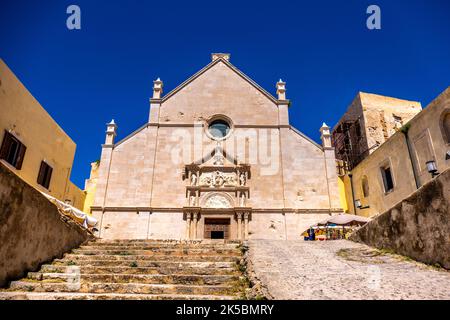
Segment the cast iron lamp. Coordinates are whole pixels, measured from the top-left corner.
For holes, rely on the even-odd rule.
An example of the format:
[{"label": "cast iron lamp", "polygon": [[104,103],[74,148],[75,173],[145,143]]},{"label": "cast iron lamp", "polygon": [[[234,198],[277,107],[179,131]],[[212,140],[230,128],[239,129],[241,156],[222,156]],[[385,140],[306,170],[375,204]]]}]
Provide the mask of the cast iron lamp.
[{"label": "cast iron lamp", "polygon": [[431,160],[426,162],[427,171],[432,175],[432,179],[433,178],[439,174],[436,164],[437,163],[433,160]]}]

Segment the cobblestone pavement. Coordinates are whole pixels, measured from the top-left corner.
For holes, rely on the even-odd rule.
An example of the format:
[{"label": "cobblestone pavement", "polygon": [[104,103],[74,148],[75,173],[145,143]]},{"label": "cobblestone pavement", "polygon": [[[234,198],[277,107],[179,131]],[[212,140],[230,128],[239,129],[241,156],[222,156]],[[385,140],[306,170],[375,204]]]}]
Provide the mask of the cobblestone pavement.
[{"label": "cobblestone pavement", "polygon": [[249,240],[249,256],[251,260],[254,274],[266,287],[274,299],[450,299],[450,272],[425,265],[397,255],[382,252],[364,245],[345,240],[317,242],[301,241]]}]

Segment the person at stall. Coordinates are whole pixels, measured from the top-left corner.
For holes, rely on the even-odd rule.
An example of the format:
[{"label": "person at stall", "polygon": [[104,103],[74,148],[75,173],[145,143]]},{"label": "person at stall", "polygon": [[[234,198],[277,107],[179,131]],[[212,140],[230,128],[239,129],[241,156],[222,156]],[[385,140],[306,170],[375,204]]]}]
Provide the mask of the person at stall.
[{"label": "person at stall", "polygon": [[310,235],[309,234],[309,228],[308,230],[303,232],[302,235],[303,236],[305,241],[309,240]]}]

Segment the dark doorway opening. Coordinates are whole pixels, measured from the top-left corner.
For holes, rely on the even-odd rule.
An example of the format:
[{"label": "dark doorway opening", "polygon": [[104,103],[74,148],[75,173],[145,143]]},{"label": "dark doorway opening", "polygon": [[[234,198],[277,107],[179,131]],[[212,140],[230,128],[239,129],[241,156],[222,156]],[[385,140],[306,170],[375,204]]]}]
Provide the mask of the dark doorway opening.
[{"label": "dark doorway opening", "polygon": [[211,239],[224,239],[224,231],[211,231]]},{"label": "dark doorway opening", "polygon": [[228,218],[205,218],[204,234],[204,238],[207,239],[229,239],[230,219]]}]

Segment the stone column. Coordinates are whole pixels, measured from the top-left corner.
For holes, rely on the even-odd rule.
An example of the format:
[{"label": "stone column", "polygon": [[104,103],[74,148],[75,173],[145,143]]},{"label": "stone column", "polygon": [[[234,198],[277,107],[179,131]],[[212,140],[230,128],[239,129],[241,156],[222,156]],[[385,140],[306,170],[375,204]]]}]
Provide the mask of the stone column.
[{"label": "stone column", "polygon": [[245,212],[244,215],[244,240],[247,240],[248,239],[248,235],[249,229],[248,231],[249,217],[249,212]]},{"label": "stone column", "polygon": [[191,222],[191,213],[189,212],[187,213],[186,214],[186,239],[189,240],[190,238]]},{"label": "stone column", "polygon": [[192,226],[192,238],[193,240],[197,239],[197,227],[198,213],[196,212],[193,213]]},{"label": "stone column", "polygon": [[242,212],[238,212],[236,213],[237,221],[237,228],[238,240],[241,240],[242,238]]}]

